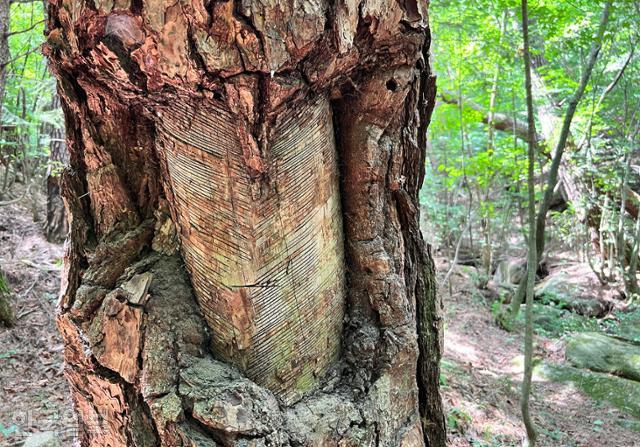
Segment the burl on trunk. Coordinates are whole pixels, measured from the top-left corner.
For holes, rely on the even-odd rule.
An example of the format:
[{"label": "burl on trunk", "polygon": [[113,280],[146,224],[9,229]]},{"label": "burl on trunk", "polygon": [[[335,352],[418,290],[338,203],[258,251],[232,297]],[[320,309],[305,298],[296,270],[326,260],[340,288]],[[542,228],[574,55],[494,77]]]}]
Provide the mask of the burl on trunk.
[{"label": "burl on trunk", "polygon": [[419,231],[418,192],[424,172],[425,140],[436,88],[428,60],[429,37],[426,4],[408,0],[288,0],[166,1],[153,0],[51,0],[46,51],[57,78],[66,118],[70,165],[60,182],[71,221],[58,325],[65,339],[67,372],[80,422],[79,443],[95,446],[444,446],[445,432],[438,388],[441,328],[432,260]]}]

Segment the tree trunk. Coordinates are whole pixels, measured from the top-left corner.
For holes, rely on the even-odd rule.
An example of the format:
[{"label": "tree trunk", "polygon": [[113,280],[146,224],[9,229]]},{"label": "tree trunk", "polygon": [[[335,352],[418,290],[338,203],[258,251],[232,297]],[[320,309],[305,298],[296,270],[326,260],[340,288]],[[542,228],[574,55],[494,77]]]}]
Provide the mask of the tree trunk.
[{"label": "tree trunk", "polygon": [[[607,1],[604,6],[597,34],[591,46],[586,65],[583,70],[580,82],[572,96],[565,112],[559,136],[555,145],[543,195],[536,217],[536,259],[540,262],[544,252],[547,215],[551,207],[560,175],[560,169],[562,165],[563,155],[569,140],[572,121],[579,103],[585,91],[602,46],[604,36],[609,20],[612,1]],[[555,118],[551,102],[546,101],[538,109],[538,113],[543,135],[551,135],[553,131]],[[526,288],[526,281],[523,277],[520,282],[515,294],[511,302],[511,319],[515,319],[525,296]],[[540,76],[535,76],[537,86],[536,90],[546,95],[547,91]]]},{"label": "tree trunk", "polygon": [[[3,108],[6,82],[7,62],[10,58],[8,36],[10,29],[9,15],[10,11],[10,0],[0,0],[0,141],[5,140],[8,130],[3,123]],[[0,199],[2,199],[9,186],[9,172],[11,165],[10,158],[6,156],[5,152],[4,145],[0,144],[0,160],[3,168],[2,179],[0,186]],[[1,302],[0,307],[5,306]]]},{"label": "tree trunk", "polygon": [[[10,57],[8,37],[10,30],[10,24],[9,17],[11,1],[9,0],[0,0],[0,126],[2,125],[3,105],[6,81],[7,63]],[[0,136],[2,132],[0,127]]]},{"label": "tree trunk", "polygon": [[15,314],[12,307],[11,302],[11,291],[9,288],[3,273],[0,269],[0,323],[7,327],[13,327],[15,324]]},{"label": "tree trunk", "polygon": [[[43,133],[48,134],[50,138],[49,149],[50,149],[49,160],[46,177],[46,184],[47,196],[45,234],[48,241],[60,243],[66,238],[68,231],[68,225],[64,206],[60,192],[60,174],[69,161],[69,157],[64,138],[64,130],[55,127],[49,124],[43,125]],[[51,104],[51,111],[60,107],[60,100],[58,95],[54,93]]]},{"label": "tree trunk", "polygon": [[65,113],[70,164],[60,182],[71,220],[58,324],[66,345],[67,374],[80,421],[79,444],[101,446],[315,446],[445,446],[445,428],[438,386],[441,336],[440,303],[436,294],[432,259],[419,230],[418,192],[424,175],[426,129],[434,103],[435,81],[428,64],[429,33],[425,6],[416,2],[326,2],[186,1],[182,3],[54,0],[50,3],[48,41],[45,50],[57,79]]},{"label": "tree trunk", "polygon": [[[527,265],[532,266],[538,264],[536,250],[535,193],[534,172],[535,156],[535,134],[536,136],[534,106],[532,86],[532,69],[529,34],[529,25],[528,4],[527,0],[521,0],[522,35],[523,39],[523,57],[525,76],[525,85],[527,109],[527,157],[528,163],[527,167],[528,213],[528,252]],[[524,357],[524,369],[521,396],[521,412],[527,435],[527,446],[535,447],[537,438],[536,428],[530,413],[530,399],[532,387],[533,359],[533,306],[536,269],[528,268],[526,278],[526,303]]]}]

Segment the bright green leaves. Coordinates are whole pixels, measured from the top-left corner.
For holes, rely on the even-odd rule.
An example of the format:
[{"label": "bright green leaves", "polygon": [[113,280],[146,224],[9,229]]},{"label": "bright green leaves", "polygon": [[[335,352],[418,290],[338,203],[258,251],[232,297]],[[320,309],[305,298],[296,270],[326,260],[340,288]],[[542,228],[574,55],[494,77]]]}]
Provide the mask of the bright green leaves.
[{"label": "bright green leaves", "polygon": [[0,137],[0,153],[6,160],[24,157],[28,159],[47,159],[49,150],[50,132],[43,132],[43,125],[53,128],[61,128],[63,124],[63,116],[58,106],[52,107],[52,101],[55,90],[55,81],[47,70],[47,63],[41,52],[41,46],[44,40],[44,2],[16,2],[11,5],[9,45],[10,52],[5,91],[2,118],[2,124],[7,129]]},{"label": "bright green leaves", "polygon": [[[423,197],[437,197],[441,202],[439,206],[429,205],[428,219],[442,228],[439,239],[450,240],[449,228],[459,234],[469,214],[478,222],[487,217],[486,204],[512,214],[502,221],[513,222],[518,208],[527,204],[520,185],[524,184],[526,167],[523,133],[514,132],[507,120],[516,120],[526,126],[520,7],[520,0],[431,0],[433,62],[441,95],[429,129],[428,174],[436,178],[426,178]],[[573,120],[567,160],[579,172],[588,177],[598,193],[614,194],[620,183],[624,156],[629,149],[628,137],[638,119],[640,71],[640,49],[629,64],[624,75],[614,88],[599,102],[600,96],[624,66],[635,43],[640,41],[637,6],[630,4],[624,7],[615,7],[592,78]],[[544,85],[544,91],[534,83],[535,108],[547,106],[558,121],[545,140],[539,140],[536,171],[538,185],[542,184],[549,165],[550,153],[558,136],[562,117],[578,84],[597,30],[603,3],[590,0],[536,0],[530,2],[530,24],[534,70]],[[490,132],[488,123],[493,89],[496,131]],[[538,115],[536,126],[539,134],[552,117]],[[451,211],[460,206],[465,211],[471,205],[472,213]],[[590,148],[579,147],[586,142]]]}]

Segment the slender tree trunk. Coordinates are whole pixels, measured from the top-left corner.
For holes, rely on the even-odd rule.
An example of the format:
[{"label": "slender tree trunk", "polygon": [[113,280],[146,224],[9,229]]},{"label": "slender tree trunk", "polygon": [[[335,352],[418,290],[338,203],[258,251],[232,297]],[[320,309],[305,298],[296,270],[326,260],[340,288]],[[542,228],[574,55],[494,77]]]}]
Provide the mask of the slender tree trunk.
[{"label": "slender tree trunk", "polygon": [[[566,147],[572,122],[578,105],[585,91],[602,46],[602,42],[609,19],[612,2],[607,0],[604,7],[596,37],[591,47],[587,64],[583,71],[580,83],[573,95],[565,113],[560,134],[554,152],[542,201],[539,207],[536,219],[536,259],[540,260],[544,251],[546,223],[547,214],[550,208],[557,183],[563,154]],[[517,291],[512,301],[511,313],[513,319],[517,315],[525,294],[526,282],[524,278],[520,283]]]},{"label": "slender tree trunk", "polygon": [[590,152],[593,124],[593,120],[597,112],[599,112],[602,104],[607,95],[613,90],[622,78],[626,70],[629,66],[635,54],[635,42],[631,44],[630,51],[625,61],[610,84],[604,89],[596,103],[594,103],[589,119],[583,140],[579,145],[580,148],[585,147],[588,152],[587,156],[591,157],[591,150]]},{"label": "slender tree trunk", "polygon": [[15,314],[12,307],[11,302],[11,291],[9,288],[3,273],[0,269],[0,323],[7,327],[12,327],[15,323]]},{"label": "slender tree trunk", "polygon": [[618,257],[618,263],[622,280],[624,284],[626,293],[629,297],[633,291],[631,275],[635,276],[636,272],[632,272],[628,270],[628,264],[627,259],[628,253],[626,249],[625,231],[626,211],[625,205],[627,201],[626,194],[629,182],[631,159],[631,154],[628,150],[624,160],[624,173],[620,185],[620,203],[618,217],[616,237],[616,246]]},{"label": "slender tree trunk", "polygon": [[[61,195],[60,186],[60,175],[63,168],[69,163],[69,157],[64,137],[64,129],[59,129],[48,124],[43,127],[42,131],[50,136],[50,140],[49,147],[50,151],[46,177],[47,202],[46,207],[46,222],[44,230],[48,241],[53,242],[61,242],[66,238],[68,231],[68,225],[64,206]],[[54,110],[60,107],[60,100],[58,95],[54,93],[51,104],[51,109]]]},{"label": "slender tree trunk", "polygon": [[433,262],[419,229],[418,192],[424,176],[426,130],[434,104],[435,82],[428,65],[429,32],[423,2],[267,2],[247,1],[162,3],[153,0],[78,2],[59,0],[50,3],[47,53],[58,82],[65,115],[71,168],[63,174],[60,187],[72,220],[58,324],[65,341],[66,370],[80,422],[80,445],[111,446],[445,446],[445,427],[438,387],[441,342],[440,301],[436,294]]},{"label": "slender tree trunk", "polygon": [[590,78],[602,46],[602,41],[608,24],[612,2],[608,0],[605,4],[599,26],[598,32],[592,45],[587,63],[584,69],[580,83],[576,91],[570,101],[567,109],[565,113],[559,137],[555,148],[543,199],[537,216],[536,231],[538,259],[540,259],[543,251],[545,241],[544,237],[546,222],[546,217],[552,201],[553,195],[558,179],[558,173],[564,151],[566,147],[570,131],[572,121],[578,105],[581,100]]},{"label": "slender tree trunk", "polygon": [[7,63],[10,58],[8,36],[10,29],[10,17],[9,17],[11,1],[9,0],[0,0],[0,126],[2,125],[3,105],[6,81],[7,67]]},{"label": "slender tree trunk", "polygon": [[[468,196],[467,217],[467,223],[466,230],[468,231],[469,243],[469,248],[473,253],[473,222],[472,218],[473,200],[473,189],[469,181],[469,178],[467,174],[467,160],[470,159],[466,143],[466,135],[464,113],[464,102],[462,94],[462,78],[460,69],[462,62],[458,60],[458,69],[457,73],[458,83],[458,96],[460,100],[458,104],[460,128],[460,147],[462,170],[462,176],[463,188],[466,189]],[[465,231],[461,232],[456,251],[456,254],[459,250],[460,245],[464,232]],[[459,32],[459,42],[461,42],[461,36]]]},{"label": "slender tree trunk", "polygon": [[640,290],[639,290],[637,278],[638,264],[638,254],[640,246],[640,212],[636,218],[633,233],[633,239],[634,241],[632,245],[628,272],[629,272],[630,289],[631,293],[638,294]]},{"label": "slender tree trunk", "polygon": [[[10,11],[10,0],[0,0],[0,141],[6,138],[5,134],[7,130],[3,124],[3,108],[6,82],[7,62],[10,58],[8,36],[10,29],[9,15]],[[4,193],[9,189],[9,171],[11,167],[11,163],[10,159],[5,159],[5,154],[0,153],[3,158],[2,162],[3,168],[2,186],[0,184],[0,199],[3,198]],[[4,149],[1,145],[0,149]]]},{"label": "slender tree trunk", "polygon": [[[494,118],[497,99],[500,75],[500,63],[496,63],[494,70],[489,104],[487,128],[488,129],[487,142],[487,151],[492,160],[495,148],[494,135],[495,131],[494,126]],[[485,208],[483,212],[484,225],[482,226],[485,240],[483,251],[483,263],[485,268],[486,282],[490,279],[493,264],[492,229],[492,222],[493,214],[490,208]],[[493,172],[489,171],[486,175],[484,189],[484,196],[483,200],[485,204],[490,203],[490,197]],[[500,24],[500,34],[497,47],[501,48],[507,25],[508,11],[506,8],[502,16]]]},{"label": "slender tree trunk", "polygon": [[528,245],[528,265],[526,281],[527,286],[526,291],[525,345],[524,350],[525,358],[521,402],[522,419],[526,429],[528,443],[529,447],[535,447],[537,436],[536,429],[530,414],[529,404],[532,384],[533,356],[533,310],[534,290],[536,270],[533,266],[537,266],[536,247],[535,208],[535,184],[534,180],[535,146],[535,120],[532,88],[531,57],[529,40],[528,5],[527,0],[522,0],[521,4],[522,14],[522,29],[524,49],[523,55],[525,71],[525,84],[527,108],[528,140],[527,146],[528,164],[527,176],[528,194],[528,220],[529,224]]}]

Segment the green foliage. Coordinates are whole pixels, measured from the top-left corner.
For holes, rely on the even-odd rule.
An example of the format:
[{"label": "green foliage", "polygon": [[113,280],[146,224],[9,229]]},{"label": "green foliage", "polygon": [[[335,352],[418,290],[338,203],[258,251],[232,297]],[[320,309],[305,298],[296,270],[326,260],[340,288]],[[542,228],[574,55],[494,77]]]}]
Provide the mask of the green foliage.
[{"label": "green foliage", "polygon": [[559,441],[564,440],[562,439],[566,437],[566,434],[562,432],[562,431],[558,429],[550,430],[545,429],[543,426],[539,426],[541,427],[538,427],[539,431],[547,436],[551,439],[555,441]]},{"label": "green foliage", "polygon": [[3,272],[1,270],[0,273],[0,295],[6,295],[10,294],[10,290]]},{"label": "green foliage", "polygon": [[4,131],[0,133],[0,156],[4,165],[11,164],[18,165],[27,177],[44,173],[48,162],[51,129],[61,129],[64,124],[61,110],[53,102],[55,90],[55,80],[48,71],[46,60],[41,53],[41,46],[44,40],[44,10],[45,6],[43,2],[32,2],[26,3],[16,2],[11,4],[9,47],[10,53],[3,104],[2,123]]},{"label": "green foliage", "polygon": [[450,430],[455,430],[463,433],[472,421],[471,416],[461,408],[453,407],[447,414],[447,425]]},{"label": "green foliage", "polygon": [[567,209],[561,212],[553,211],[549,212],[548,220],[552,224],[548,226],[548,236],[546,237],[562,242],[563,246],[570,249],[576,256],[585,250],[588,250],[586,228],[580,217],[576,211],[576,206],[581,206],[576,203],[569,203]]},{"label": "green foliage", "polygon": [[14,433],[18,433],[19,429],[15,424],[12,424],[8,426],[6,426],[0,422],[0,439],[1,439],[5,438]]},{"label": "green foliage", "polygon": [[[496,240],[496,231],[513,230],[514,224],[526,226],[526,219],[520,217],[527,201],[525,193],[526,171],[525,145],[508,127],[491,133],[487,124],[494,78],[497,73],[495,112],[501,116],[526,122],[521,33],[519,22],[519,0],[483,0],[471,2],[463,0],[431,0],[430,6],[433,35],[433,61],[441,96],[429,128],[427,175],[421,196],[433,240],[438,244],[452,247],[466,225],[469,212],[475,229],[481,229]],[[572,203],[572,209],[555,217],[554,224],[558,234],[572,249],[584,243],[585,210],[604,204],[604,196],[618,197],[625,155],[630,150],[629,133],[637,117],[635,111],[640,103],[640,92],[636,87],[640,78],[640,64],[631,62],[616,87],[599,103],[599,97],[624,65],[639,34],[634,6],[617,3],[590,84],[573,120],[572,135],[574,143],[583,145],[567,154],[567,162],[592,190],[583,192],[586,203]],[[602,12],[602,3],[585,0],[566,1],[539,0],[530,2],[530,12],[534,57],[544,60],[535,67],[546,87],[546,92],[536,92],[536,107],[549,100],[560,116],[577,85]],[[542,172],[548,169],[550,151],[558,132],[557,124],[548,141],[542,141],[538,160],[536,200],[541,198]],[[546,123],[538,122],[536,126],[539,133]],[[462,97],[462,108],[456,103]]]},{"label": "green foliage", "polygon": [[607,333],[632,341],[636,343],[640,343],[640,307],[636,307],[624,312],[618,312],[614,313],[613,317],[599,322],[600,327]]},{"label": "green foliage", "polygon": [[[597,320],[579,315],[562,308],[562,303],[558,304],[550,300],[549,304],[534,304],[534,326],[537,333],[544,336],[551,337],[558,337],[577,332],[585,332],[598,330],[599,325]],[[524,324],[523,317],[521,312],[517,319],[517,324]]]},{"label": "green foliage", "polygon": [[[579,332],[602,332],[636,342],[640,344],[640,308],[629,309],[624,311],[615,311],[606,319],[589,318],[570,311],[564,308],[564,304],[561,297],[554,298],[544,294],[541,301],[534,303],[534,325],[536,333],[545,337],[556,338]],[[497,300],[492,303],[492,313],[499,316],[503,305]],[[517,328],[524,327],[524,317],[521,311],[514,323]]]}]

